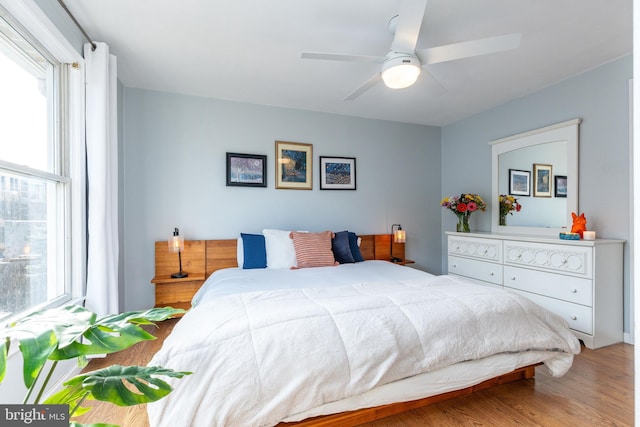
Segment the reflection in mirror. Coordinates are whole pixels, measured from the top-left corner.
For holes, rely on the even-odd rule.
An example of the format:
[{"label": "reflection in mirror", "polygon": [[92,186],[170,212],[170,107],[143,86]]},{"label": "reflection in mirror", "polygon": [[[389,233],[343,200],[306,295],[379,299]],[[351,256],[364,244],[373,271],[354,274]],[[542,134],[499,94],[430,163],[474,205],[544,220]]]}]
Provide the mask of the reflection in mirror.
[{"label": "reflection in mirror", "polygon": [[[578,212],[578,125],[581,121],[577,119],[490,142],[492,149],[492,232],[542,234],[547,235],[565,231],[571,223],[571,212]],[[499,195],[512,195],[521,206],[520,212],[512,211],[501,223],[498,199]]]},{"label": "reflection in mirror", "polygon": [[[555,141],[527,147],[506,152],[500,155],[498,160],[499,174],[498,193],[505,195],[513,195],[522,207],[520,212],[513,212],[506,216],[506,225],[517,226],[550,227],[560,228],[566,226],[567,208],[567,201],[566,197],[535,197],[533,188],[545,186],[553,196],[555,192],[553,176],[567,176],[567,141]],[[536,176],[533,169],[533,164],[547,164],[552,166],[550,176],[540,176],[540,182],[534,179]]]}]

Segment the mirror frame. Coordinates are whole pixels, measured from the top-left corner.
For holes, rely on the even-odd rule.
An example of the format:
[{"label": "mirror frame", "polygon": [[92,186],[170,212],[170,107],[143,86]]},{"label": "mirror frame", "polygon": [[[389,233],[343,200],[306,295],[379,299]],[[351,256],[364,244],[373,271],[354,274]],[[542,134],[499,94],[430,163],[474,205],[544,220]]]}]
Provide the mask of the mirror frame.
[{"label": "mirror frame", "polygon": [[[579,159],[578,155],[579,137],[579,125],[582,120],[578,118],[568,121],[488,142],[492,150],[492,188],[491,211],[491,231],[497,233],[547,235],[557,235],[561,232],[569,232],[572,222],[571,212],[579,213],[578,206],[578,187],[579,176],[578,171]],[[506,226],[499,225],[499,208],[498,199],[499,193],[499,158],[500,154],[527,147],[557,141],[567,141],[567,176],[571,178],[567,180],[567,224],[566,228],[550,227]]]}]

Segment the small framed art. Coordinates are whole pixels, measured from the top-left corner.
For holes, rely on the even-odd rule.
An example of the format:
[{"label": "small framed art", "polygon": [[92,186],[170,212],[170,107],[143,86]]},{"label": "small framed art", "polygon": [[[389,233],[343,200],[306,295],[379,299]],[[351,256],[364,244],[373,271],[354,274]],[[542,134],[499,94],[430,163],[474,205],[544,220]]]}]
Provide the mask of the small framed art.
[{"label": "small framed art", "polygon": [[547,164],[533,164],[534,176],[534,189],[533,193],[534,197],[551,197],[551,186],[552,166]]},{"label": "small framed art", "polygon": [[531,174],[530,171],[519,170],[513,169],[509,169],[509,194],[512,195],[526,196],[530,196],[530,178]]},{"label": "small framed art", "polygon": [[568,197],[567,196],[567,176],[556,175],[555,177],[554,175],[554,193],[555,197],[564,198]]},{"label": "small framed art", "polygon": [[356,158],[337,157],[319,156],[320,163],[319,167],[320,171],[320,190],[356,190]]},{"label": "small framed art", "polygon": [[276,189],[299,189],[312,190],[312,144],[308,144],[291,142],[276,141]]},{"label": "small framed art", "polygon": [[235,153],[226,153],[226,186],[233,186],[256,187],[267,187],[266,166],[266,155],[243,154]]}]

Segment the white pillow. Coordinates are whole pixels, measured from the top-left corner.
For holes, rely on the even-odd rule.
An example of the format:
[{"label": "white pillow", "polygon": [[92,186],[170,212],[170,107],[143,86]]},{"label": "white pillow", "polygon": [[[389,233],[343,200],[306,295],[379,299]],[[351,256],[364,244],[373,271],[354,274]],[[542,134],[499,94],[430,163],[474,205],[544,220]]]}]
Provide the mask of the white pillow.
[{"label": "white pillow", "polygon": [[296,255],[293,241],[290,237],[290,231],[271,229],[264,229],[262,232],[265,238],[265,242],[267,259],[267,268],[272,269],[289,269],[297,266]]},{"label": "white pillow", "polygon": [[242,268],[244,264],[244,254],[243,241],[242,236],[241,236],[237,238],[237,263],[239,268]]}]

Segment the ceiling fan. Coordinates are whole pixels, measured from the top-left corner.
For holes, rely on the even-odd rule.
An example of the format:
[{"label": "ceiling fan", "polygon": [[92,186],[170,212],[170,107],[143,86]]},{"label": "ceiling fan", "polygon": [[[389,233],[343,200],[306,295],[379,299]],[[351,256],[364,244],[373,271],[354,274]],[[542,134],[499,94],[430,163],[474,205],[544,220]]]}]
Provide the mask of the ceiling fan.
[{"label": "ceiling fan", "polygon": [[395,35],[389,52],[384,56],[351,55],[347,54],[308,52],[301,53],[301,58],[307,59],[333,60],[338,61],[382,64],[382,69],[363,84],[347,96],[344,100],[354,100],[381,81],[388,87],[395,89],[405,88],[414,84],[425,66],[438,63],[514,49],[519,47],[521,37],[521,33],[516,33],[429,48],[417,51],[415,49],[426,7],[427,0],[404,0],[400,7],[399,13],[389,21],[389,30]]}]

